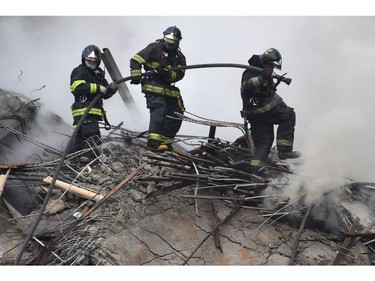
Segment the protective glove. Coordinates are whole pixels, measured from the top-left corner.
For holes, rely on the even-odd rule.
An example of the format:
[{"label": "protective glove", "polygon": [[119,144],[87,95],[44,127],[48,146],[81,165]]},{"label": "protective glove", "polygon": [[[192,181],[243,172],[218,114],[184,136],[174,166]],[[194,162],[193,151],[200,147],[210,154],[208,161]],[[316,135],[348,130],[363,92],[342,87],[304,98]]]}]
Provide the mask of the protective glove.
[{"label": "protective glove", "polygon": [[169,70],[165,67],[160,67],[156,69],[155,68],[155,72],[157,76],[163,79],[168,79],[169,75]]},{"label": "protective glove", "polygon": [[266,67],[262,70],[264,71],[259,75],[261,79],[261,83],[262,83],[264,87],[266,87],[270,84],[268,83],[272,83],[272,78],[273,68]]},{"label": "protective glove", "polygon": [[135,84],[136,85],[140,84],[141,80],[142,77],[140,76],[134,76],[136,77],[132,77],[130,84]]},{"label": "protective glove", "polygon": [[100,85],[99,91],[105,95],[107,92],[106,86],[105,88],[103,85]]},{"label": "protective glove", "polygon": [[113,94],[117,92],[118,88],[116,83],[114,82],[110,83],[107,87],[107,91],[111,94]]}]

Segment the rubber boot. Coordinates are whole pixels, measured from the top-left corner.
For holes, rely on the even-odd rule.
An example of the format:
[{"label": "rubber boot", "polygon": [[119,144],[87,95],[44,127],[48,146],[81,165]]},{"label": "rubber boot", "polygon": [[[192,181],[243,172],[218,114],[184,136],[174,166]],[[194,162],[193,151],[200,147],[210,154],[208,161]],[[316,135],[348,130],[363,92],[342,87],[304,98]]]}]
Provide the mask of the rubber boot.
[{"label": "rubber boot", "polygon": [[250,162],[246,161],[240,161],[233,164],[233,168],[237,169],[241,171],[256,175],[261,168],[261,167],[253,165]]},{"label": "rubber boot", "polygon": [[156,152],[163,152],[168,150],[168,146],[164,144],[160,144],[160,145],[155,147],[149,146],[147,148],[148,150]]},{"label": "rubber boot", "polygon": [[301,155],[301,153],[297,151],[292,151],[282,150],[278,152],[278,156],[280,160],[292,159],[299,158]]}]

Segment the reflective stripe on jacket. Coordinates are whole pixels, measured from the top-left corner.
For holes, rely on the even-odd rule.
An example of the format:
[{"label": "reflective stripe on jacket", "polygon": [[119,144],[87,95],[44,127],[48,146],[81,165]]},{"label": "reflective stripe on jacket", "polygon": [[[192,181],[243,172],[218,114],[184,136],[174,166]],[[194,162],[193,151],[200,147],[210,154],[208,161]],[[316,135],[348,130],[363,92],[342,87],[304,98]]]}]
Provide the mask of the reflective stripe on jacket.
[{"label": "reflective stripe on jacket", "polygon": [[[84,113],[91,102],[100,91],[100,85],[104,86],[108,86],[104,71],[100,68],[93,70],[87,67],[83,64],[81,64],[72,71],[70,79],[70,89],[75,98],[75,100],[71,107],[73,119],[73,127],[77,124],[80,118]],[[107,97],[103,97],[97,101],[95,105],[91,108],[88,115],[99,120],[103,120],[103,100]]]},{"label": "reflective stripe on jacket", "polygon": [[[273,81],[271,77],[268,81],[263,81],[259,73],[250,69],[248,69],[243,72],[242,76],[241,85],[241,95],[243,106],[242,114],[246,114],[249,118],[254,117],[266,113],[270,111],[283,101],[281,97],[277,94],[273,88]],[[255,67],[262,68],[259,60],[259,56],[253,55],[249,61],[250,65]]]},{"label": "reflective stripe on jacket", "polygon": [[[168,52],[163,49],[163,40],[158,40],[155,42],[151,43],[145,48],[132,57],[130,61],[130,72],[132,77],[138,77],[142,75],[141,72],[143,66],[145,71],[151,71],[162,67],[170,69],[171,68],[181,66],[186,66],[186,59],[180,50]],[[177,71],[169,71],[169,76],[163,79],[155,75],[145,77],[142,82],[142,92],[144,93],[159,94],[174,97],[180,96],[180,90],[172,84],[179,81],[185,77],[185,70],[179,70]]]}]

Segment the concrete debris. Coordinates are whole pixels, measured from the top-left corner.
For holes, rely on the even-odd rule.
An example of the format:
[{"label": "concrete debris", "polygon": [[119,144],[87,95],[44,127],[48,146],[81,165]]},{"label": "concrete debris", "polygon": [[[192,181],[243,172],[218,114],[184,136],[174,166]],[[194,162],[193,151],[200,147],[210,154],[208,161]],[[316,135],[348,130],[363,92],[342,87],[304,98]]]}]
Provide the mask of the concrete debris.
[{"label": "concrete debris", "polygon": [[129,191],[129,195],[133,200],[135,202],[141,202],[144,198],[145,197],[143,193],[138,191],[135,189],[130,189]]},{"label": "concrete debris", "polygon": [[[314,265],[372,265],[375,259],[374,226],[375,220],[373,206],[375,191],[373,183],[362,184],[351,182],[333,192],[322,195],[322,200],[311,205],[306,203],[304,189],[293,198],[283,193],[292,177],[299,177],[295,172],[296,166],[286,161],[280,161],[273,152],[263,172],[255,175],[236,168],[236,163],[248,161],[251,154],[249,150],[234,143],[217,139],[201,139],[201,145],[191,151],[155,153],[145,150],[146,142],[145,134],[124,129],[119,126],[110,135],[118,135],[117,139],[103,137],[102,144],[94,149],[101,154],[88,166],[80,161],[80,153],[67,155],[57,177],[57,184],[65,183],[71,191],[73,186],[79,189],[79,193],[53,188],[48,201],[46,196],[61,159],[57,153],[58,149],[30,138],[34,145],[47,149],[40,153],[37,161],[13,167],[6,181],[0,204],[0,264],[45,265]],[[0,174],[6,173],[12,163],[4,157],[0,166]],[[24,244],[30,232],[30,226],[36,222],[38,226],[28,243]],[[94,196],[81,196],[87,192],[101,196],[94,201]],[[39,213],[46,202],[45,211],[38,221]],[[182,142],[186,136],[177,136]],[[25,108],[21,102],[17,108]]]},{"label": "concrete debris", "polygon": [[49,216],[49,215],[61,213],[66,207],[65,202],[64,202],[60,199],[56,200],[49,200],[46,206],[46,210],[44,212],[45,215]]}]

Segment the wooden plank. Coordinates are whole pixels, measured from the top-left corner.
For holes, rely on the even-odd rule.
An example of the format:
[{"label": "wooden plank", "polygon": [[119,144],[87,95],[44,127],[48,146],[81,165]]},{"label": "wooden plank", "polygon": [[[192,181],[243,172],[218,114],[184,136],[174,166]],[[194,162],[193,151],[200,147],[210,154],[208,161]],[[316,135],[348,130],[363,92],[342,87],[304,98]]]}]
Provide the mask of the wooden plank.
[{"label": "wooden plank", "polygon": [[[57,187],[63,189],[81,197],[92,200],[97,201],[101,200],[104,196],[101,195],[87,190],[71,184],[67,183],[64,182],[60,180],[56,180],[55,185]],[[52,182],[52,178],[48,176],[49,177],[43,178],[43,182],[50,184]]]},{"label": "wooden plank", "polygon": [[7,180],[8,176],[10,172],[10,169],[7,169],[9,170],[5,173],[7,174],[1,174],[0,177],[0,198],[2,194],[5,186],[5,184]]}]

